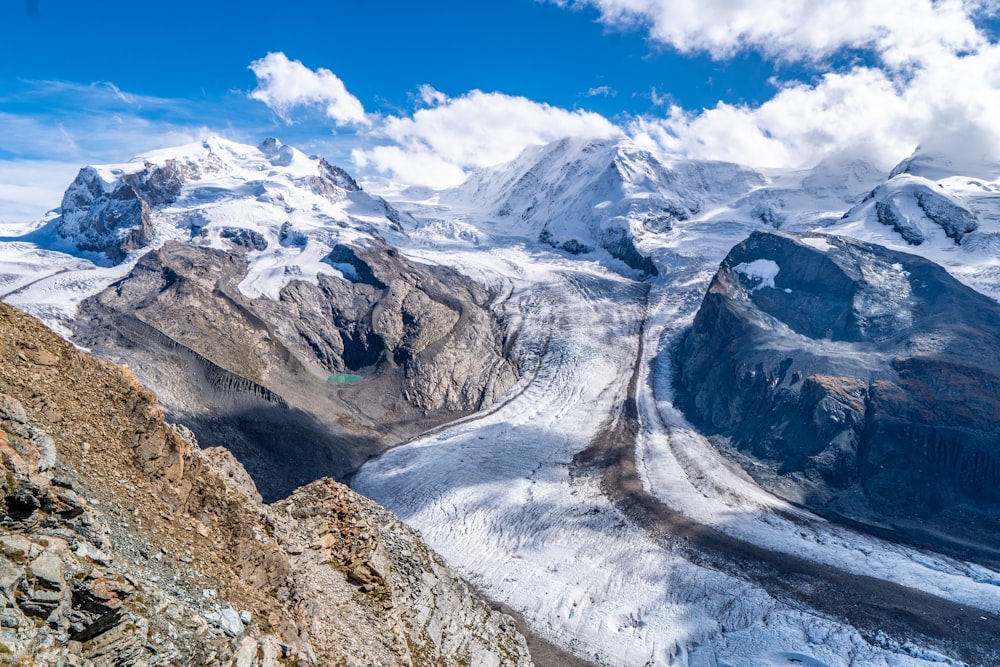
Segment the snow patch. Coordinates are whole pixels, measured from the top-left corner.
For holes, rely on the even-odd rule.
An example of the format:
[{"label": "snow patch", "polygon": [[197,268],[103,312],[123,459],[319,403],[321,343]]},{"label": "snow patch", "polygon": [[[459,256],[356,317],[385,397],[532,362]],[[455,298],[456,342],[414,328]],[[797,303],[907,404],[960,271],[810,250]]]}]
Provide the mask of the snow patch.
[{"label": "snow patch", "polygon": [[804,236],[799,239],[800,242],[823,252],[827,252],[835,247],[825,238],[821,236]]},{"label": "snow patch", "polygon": [[780,267],[775,261],[767,259],[758,259],[748,263],[741,263],[732,268],[733,270],[745,276],[750,280],[760,281],[754,286],[753,290],[756,291],[764,287],[775,288],[775,278],[780,271]]}]

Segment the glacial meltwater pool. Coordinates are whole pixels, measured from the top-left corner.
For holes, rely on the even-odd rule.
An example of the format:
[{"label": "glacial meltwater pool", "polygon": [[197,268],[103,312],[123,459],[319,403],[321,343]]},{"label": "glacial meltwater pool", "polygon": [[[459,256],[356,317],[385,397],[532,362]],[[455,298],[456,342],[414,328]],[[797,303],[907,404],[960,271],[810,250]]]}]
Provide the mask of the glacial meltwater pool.
[{"label": "glacial meltwater pool", "polygon": [[342,373],[338,374],[334,374],[329,376],[327,380],[328,383],[337,384],[354,384],[362,381],[364,378],[361,376],[353,374],[347,374]]}]

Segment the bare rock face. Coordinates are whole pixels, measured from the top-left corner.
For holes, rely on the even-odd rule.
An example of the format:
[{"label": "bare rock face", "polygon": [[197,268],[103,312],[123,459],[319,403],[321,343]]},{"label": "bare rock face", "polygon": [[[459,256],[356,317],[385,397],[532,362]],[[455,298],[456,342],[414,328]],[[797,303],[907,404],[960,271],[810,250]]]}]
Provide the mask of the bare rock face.
[{"label": "bare rock face", "polygon": [[189,169],[173,160],[168,160],[162,165],[145,164],[145,170],[108,181],[93,167],[83,168],[67,190],[62,201],[61,216],[56,223],[56,232],[60,237],[72,240],[80,250],[104,253],[112,263],[120,263],[129,252],[149,245],[153,235],[151,207],[169,204],[177,198],[183,183],[189,176]]},{"label": "bare rock face", "polygon": [[838,237],[758,231],[731,251],[712,282],[694,322],[676,351],[678,404],[704,431],[722,437],[717,441],[774,491],[825,513],[904,528],[924,525],[954,536],[990,543],[1000,508],[1000,405],[995,388],[1000,386],[1000,305],[954,280],[944,269],[922,258]]},{"label": "bare rock face", "polygon": [[215,665],[238,667],[321,666],[342,664],[531,666],[525,643],[510,619],[479,600],[415,534],[382,509],[329,479],[312,482],[275,506],[264,506],[243,467],[224,449],[201,450],[187,429],[166,424],[154,395],[145,392],[128,369],[84,355],[30,317],[0,303],[0,605],[0,650],[11,664],[104,666]]},{"label": "bare rock face", "polygon": [[[327,259],[349,279],[320,274],[316,284],[293,280],[282,289],[278,299],[244,297],[236,287],[247,273],[245,253],[171,242],[143,257],[127,277],[79,307],[75,340],[99,355],[128,362],[145,382],[156,388],[173,417],[189,426],[205,446],[223,445],[231,449],[249,470],[266,499],[282,498],[293,489],[325,474],[343,480],[369,458],[421,430],[494,402],[515,382],[517,366],[506,354],[504,328],[486,308],[492,295],[474,282],[449,269],[415,264],[381,241],[371,240],[364,244],[335,246]],[[329,382],[347,376],[358,383]]]}]

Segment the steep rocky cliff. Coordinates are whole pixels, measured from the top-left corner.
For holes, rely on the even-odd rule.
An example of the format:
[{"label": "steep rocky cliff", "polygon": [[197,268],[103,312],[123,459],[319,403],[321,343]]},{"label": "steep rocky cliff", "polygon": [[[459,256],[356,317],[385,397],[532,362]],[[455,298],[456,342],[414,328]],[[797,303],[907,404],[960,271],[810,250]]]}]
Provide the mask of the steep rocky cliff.
[{"label": "steep rocky cliff", "polygon": [[0,303],[0,461],[3,467],[0,509],[0,660],[39,665],[231,665],[242,667],[288,665],[531,665],[525,645],[510,619],[486,606],[407,528],[382,509],[329,479],[314,481],[273,506],[263,505],[250,477],[226,449],[200,449],[188,430],[166,424],[155,397],[144,390],[128,369],[84,355],[30,317]]},{"label": "steep rocky cliff", "polygon": [[929,260],[834,236],[757,232],[733,249],[715,276],[693,323],[676,351],[678,403],[697,425],[724,438],[720,444],[732,447],[751,472],[777,492],[822,511],[868,521],[914,526],[924,524],[951,534],[990,543],[1000,505],[1000,314],[997,303],[961,284]]}]

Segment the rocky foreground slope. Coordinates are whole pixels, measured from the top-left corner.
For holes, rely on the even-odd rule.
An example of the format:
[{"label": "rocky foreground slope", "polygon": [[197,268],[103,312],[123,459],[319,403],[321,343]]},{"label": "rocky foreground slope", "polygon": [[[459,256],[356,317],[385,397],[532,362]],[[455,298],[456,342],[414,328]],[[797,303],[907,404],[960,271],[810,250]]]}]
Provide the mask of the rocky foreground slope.
[{"label": "rocky foreground slope", "polygon": [[531,665],[527,650],[511,619],[485,605],[431,553],[418,536],[376,505],[326,478],[310,483],[275,505],[264,506],[244,468],[225,449],[200,449],[187,430],[166,424],[155,396],[144,391],[128,369],[83,354],[32,318],[0,303],[0,459],[4,472],[0,510],[0,662],[40,665],[236,665],[240,667],[291,665]]},{"label": "rocky foreground slope", "polygon": [[716,274],[694,321],[677,349],[677,402],[695,423],[748,456],[741,459],[750,472],[778,493],[822,512],[900,528],[926,528],[992,546],[1000,514],[1000,407],[995,389],[1000,385],[1000,305],[957,281],[938,265],[919,257],[852,240],[828,235],[757,232],[733,249]]}]

